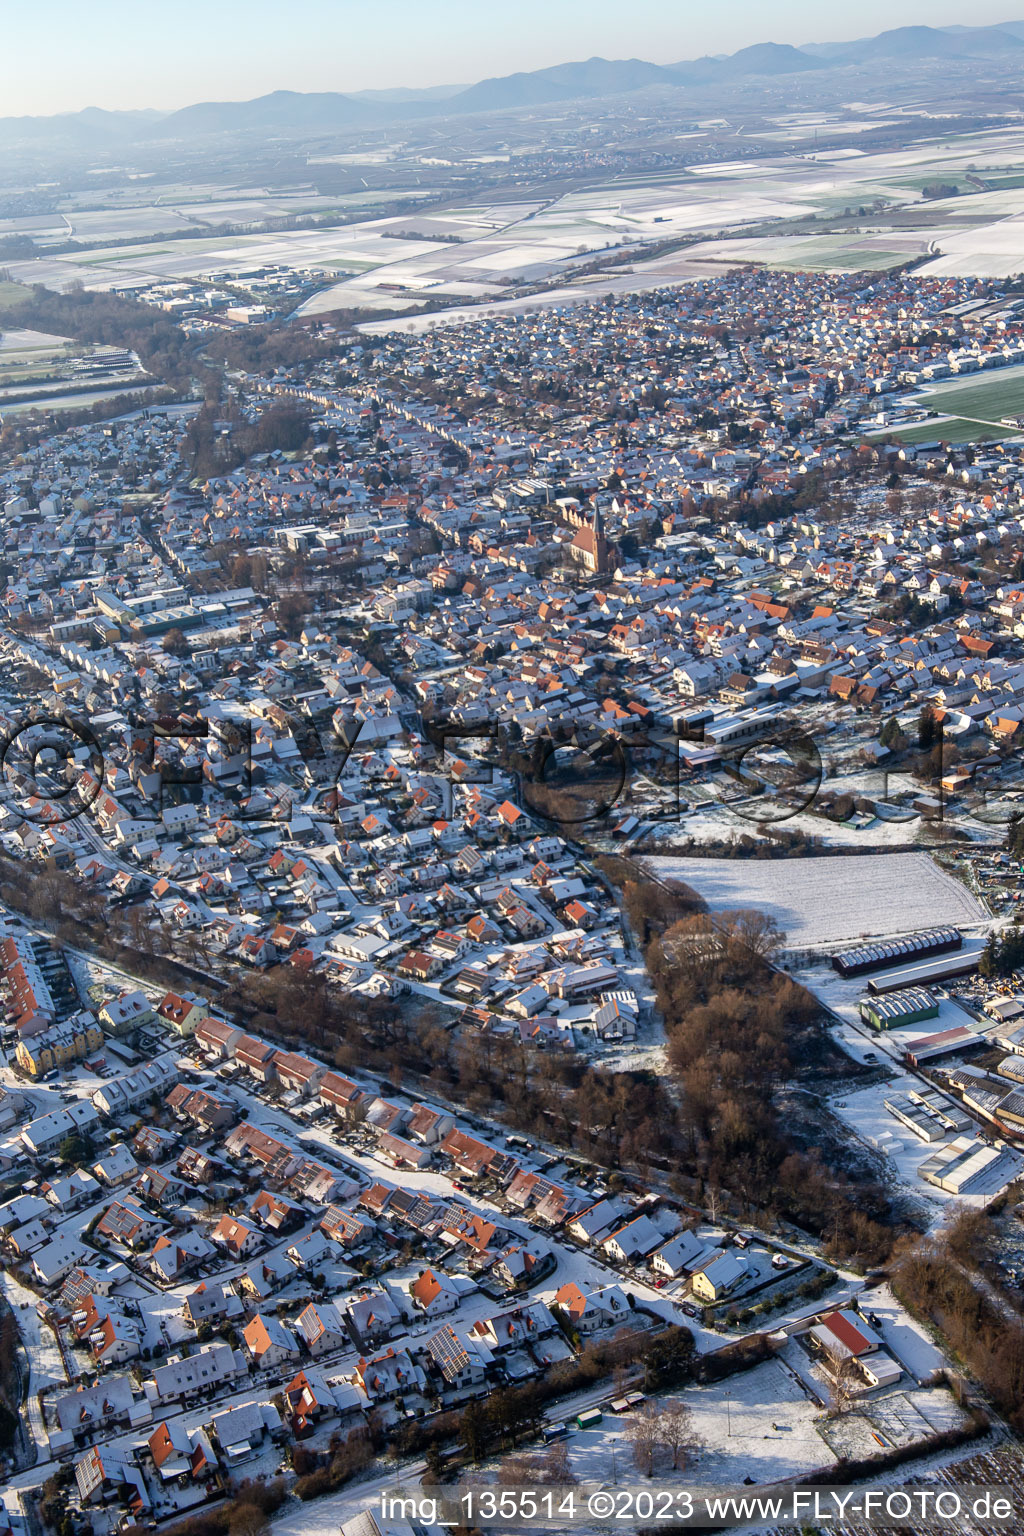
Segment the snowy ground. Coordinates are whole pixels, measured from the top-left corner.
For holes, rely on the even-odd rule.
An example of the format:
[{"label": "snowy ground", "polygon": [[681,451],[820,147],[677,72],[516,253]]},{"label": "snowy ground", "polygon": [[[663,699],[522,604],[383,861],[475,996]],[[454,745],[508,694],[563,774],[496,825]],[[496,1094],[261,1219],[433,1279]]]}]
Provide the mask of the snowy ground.
[{"label": "snowy ground", "polygon": [[28,1396],[31,1401],[39,1390],[53,1384],[65,1384],[67,1380],[63,1362],[52,1330],[41,1322],[36,1311],[38,1297],[36,1293],[24,1287],[7,1271],[0,1275],[0,1283],[12,1308],[30,1363],[31,1377]]},{"label": "snowy ground", "polygon": [[[923,1327],[914,1320],[896,1300],[888,1286],[883,1286],[871,1293],[869,1310],[873,1319],[877,1318],[879,1323],[871,1325],[883,1340],[885,1347],[912,1377],[920,1383],[946,1364],[944,1358]],[[936,1428],[945,1427],[943,1423],[937,1423]]]},{"label": "snowy ground", "polygon": [[922,851],[846,857],[811,857],[799,860],[748,860],[652,857],[645,861],[658,876],[677,879],[693,887],[714,911],[753,908],[773,916],[793,947],[851,943],[874,936],[902,933],[944,924],[979,925],[989,918],[984,906]]},{"label": "snowy ground", "polygon": [[[935,1152],[954,1138],[952,1132],[940,1141],[926,1143],[884,1108],[884,1098],[921,1088],[921,1081],[907,1072],[895,1072],[883,1089],[876,1085],[830,1103],[834,1113],[848,1124],[862,1141],[882,1155],[890,1183],[901,1186],[934,1208],[936,1225],[941,1213],[951,1205],[965,1205],[983,1208],[1021,1168],[1021,1160],[1009,1152],[1004,1152],[1004,1161],[992,1169],[987,1184],[979,1177],[977,1190],[953,1194],[925,1181],[920,1175],[921,1164]],[[973,1130],[960,1133],[967,1136],[978,1134]]]},{"label": "snowy ground", "polygon": [[781,1362],[773,1360],[721,1382],[687,1389],[682,1398],[694,1412],[695,1426],[707,1445],[692,1471],[699,1480],[723,1485],[740,1483],[748,1474],[759,1484],[831,1464],[833,1459],[819,1433],[821,1411]]},{"label": "snowy ground", "polygon": [[[721,1382],[691,1387],[676,1395],[693,1413],[694,1428],[705,1447],[685,1473],[673,1474],[667,1462],[656,1467],[657,1482],[670,1482],[674,1476],[687,1483],[739,1484],[749,1474],[758,1484],[831,1464],[834,1459],[818,1432],[823,1412],[780,1361],[772,1360]],[[606,1415],[600,1427],[571,1434],[568,1444],[573,1469],[583,1482],[631,1481],[637,1477],[626,1432],[629,1418]]]}]

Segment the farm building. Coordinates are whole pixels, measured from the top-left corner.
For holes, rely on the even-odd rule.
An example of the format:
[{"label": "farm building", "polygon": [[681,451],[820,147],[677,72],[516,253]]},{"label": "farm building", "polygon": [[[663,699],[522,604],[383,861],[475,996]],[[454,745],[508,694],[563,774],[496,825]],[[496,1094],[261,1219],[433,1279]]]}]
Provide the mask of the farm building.
[{"label": "farm building", "polygon": [[910,1065],[916,1066],[925,1061],[987,1043],[983,1034],[976,1032],[965,1026],[955,1026],[918,1039],[907,1049],[905,1056]]},{"label": "farm building", "polygon": [[893,1357],[881,1350],[865,1359],[858,1359],[858,1364],[870,1390],[894,1385],[902,1377],[902,1369]]},{"label": "farm building", "polygon": [[1005,1148],[964,1136],[951,1141],[930,1154],[918,1168],[922,1178],[949,1193],[957,1195],[983,1194],[988,1198],[994,1197],[1019,1175],[1021,1170],[1021,1160]]},{"label": "farm building", "polygon": [[960,949],[963,943],[961,931],[953,926],[925,930],[904,936],[839,952],[832,959],[833,968],[843,977],[852,977],[915,959],[922,959],[928,956],[949,953]]},{"label": "farm building", "polygon": [[842,1361],[875,1352],[880,1347],[881,1339],[856,1313],[849,1309],[838,1309],[824,1315],[810,1330],[811,1336],[834,1361]]},{"label": "farm building", "polygon": [[883,997],[873,997],[862,999],[859,1008],[862,1020],[879,1030],[897,1026],[913,1025],[939,1016],[939,1002],[926,988],[910,988],[890,993]]},{"label": "farm building", "polygon": [[1014,1090],[1009,1093],[1000,1103],[997,1110],[997,1118],[1012,1132],[1018,1136],[1024,1135],[1024,1093]]},{"label": "farm building", "polygon": [[913,1090],[888,1096],[883,1102],[886,1110],[921,1139],[927,1142],[941,1141],[952,1131],[959,1133],[971,1129],[971,1118],[943,1095],[934,1090],[927,1089],[922,1091]]},{"label": "farm building", "polygon": [[1024,1006],[1017,997],[995,997],[988,1000],[984,1006],[984,1012],[1001,1024],[1005,1024],[1021,1019],[1024,1014]]},{"label": "farm building", "polygon": [[911,963],[880,972],[868,978],[867,986],[870,993],[879,994],[915,987],[927,987],[976,970],[982,953],[981,942],[973,942],[959,951],[948,954],[914,959]]}]

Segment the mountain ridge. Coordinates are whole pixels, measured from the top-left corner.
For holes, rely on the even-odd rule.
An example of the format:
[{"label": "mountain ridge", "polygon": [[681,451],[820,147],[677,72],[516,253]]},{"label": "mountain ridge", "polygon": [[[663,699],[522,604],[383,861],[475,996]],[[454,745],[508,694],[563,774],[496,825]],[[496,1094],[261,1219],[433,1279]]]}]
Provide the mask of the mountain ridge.
[{"label": "mountain ridge", "polygon": [[93,107],[70,113],[0,118],[0,149],[34,142],[51,147],[67,139],[97,150],[157,141],[188,141],[201,137],[265,132],[275,136],[327,132],[435,117],[517,109],[561,101],[595,99],[657,86],[681,90],[733,83],[746,77],[782,77],[813,72],[818,79],[830,71],[929,60],[1016,58],[1024,53],[1024,20],[988,26],[905,26],[853,41],[796,46],[766,41],[748,45],[727,56],[710,56],[663,65],[636,58],[608,60],[599,56],[485,79],[466,86],[413,87],[349,92],[276,90],[250,99],[196,102],[174,110],[111,110]]}]

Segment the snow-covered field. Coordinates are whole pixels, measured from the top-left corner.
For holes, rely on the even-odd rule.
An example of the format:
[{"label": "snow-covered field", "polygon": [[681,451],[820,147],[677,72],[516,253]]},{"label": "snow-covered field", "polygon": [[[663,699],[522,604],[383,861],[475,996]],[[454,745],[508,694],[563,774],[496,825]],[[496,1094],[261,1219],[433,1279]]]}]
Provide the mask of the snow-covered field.
[{"label": "snow-covered field", "polygon": [[759,1484],[829,1465],[834,1459],[818,1430],[823,1412],[781,1362],[772,1360],[720,1382],[689,1388],[681,1396],[694,1415],[695,1426],[707,1446],[691,1471],[696,1480],[724,1485],[741,1483],[746,1475]]},{"label": "snow-covered field", "polygon": [[[781,1362],[774,1359],[719,1383],[689,1386],[675,1396],[692,1411],[694,1428],[705,1446],[685,1470],[673,1473],[669,1458],[661,1455],[655,1468],[658,1485],[671,1486],[673,1482],[729,1485],[750,1475],[758,1484],[830,1464],[834,1458],[815,1427],[823,1414]],[[628,1435],[629,1417],[605,1413],[601,1424],[583,1432],[573,1428],[566,1442],[572,1469],[582,1484],[614,1484],[638,1480]]]},{"label": "snow-covered field", "polygon": [[3,362],[22,362],[39,360],[60,349],[67,343],[68,338],[28,329],[11,329],[0,336],[0,352]]},{"label": "snow-covered field", "polygon": [[923,852],[896,852],[876,855],[811,857],[797,860],[749,860],[655,857],[644,860],[657,876],[684,881],[702,896],[711,911],[754,909],[771,915],[786,934],[789,947],[852,943],[864,938],[901,933],[944,924],[971,926],[985,923],[989,916],[981,902]]}]

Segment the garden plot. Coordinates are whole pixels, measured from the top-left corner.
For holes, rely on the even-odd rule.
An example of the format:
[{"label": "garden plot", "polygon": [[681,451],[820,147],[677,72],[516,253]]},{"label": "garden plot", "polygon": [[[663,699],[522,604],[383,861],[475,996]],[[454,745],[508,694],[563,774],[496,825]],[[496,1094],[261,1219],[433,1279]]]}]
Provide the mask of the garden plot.
[{"label": "garden plot", "polygon": [[18,1326],[30,1364],[30,1379],[28,1395],[33,1396],[40,1390],[53,1384],[65,1385],[67,1379],[64,1364],[52,1330],[41,1322],[36,1311],[37,1295],[20,1283],[7,1271],[0,1280]]},{"label": "garden plot", "polygon": [[957,1407],[950,1393],[942,1387],[919,1393],[897,1389],[861,1400],[855,1410],[841,1417],[827,1421],[822,1429],[823,1437],[838,1457],[855,1458],[873,1455],[893,1447],[901,1448],[917,1444],[939,1430],[960,1428],[967,1420],[967,1415]]},{"label": "garden plot", "polygon": [[799,860],[752,860],[652,857],[645,861],[656,875],[693,886],[712,912],[753,908],[774,918],[786,935],[789,947],[852,943],[866,938],[903,933],[946,924],[972,926],[986,922],[988,915],[981,902],[923,852],[897,852],[874,855],[811,857]]},{"label": "garden plot", "polygon": [[[945,1366],[947,1362],[922,1326],[915,1321],[896,1300],[887,1285],[872,1291],[870,1299],[872,1326],[881,1337],[884,1345],[910,1375],[920,1382]],[[926,1389],[915,1399],[935,1429],[947,1428],[947,1415],[956,1409],[950,1394],[940,1389]]]},{"label": "garden plot", "polygon": [[772,1360],[720,1382],[689,1388],[680,1396],[693,1413],[695,1429],[707,1445],[689,1472],[690,1481],[712,1482],[721,1486],[740,1484],[747,1475],[759,1484],[829,1466],[835,1458],[820,1434],[822,1411],[778,1360]]},{"label": "garden plot", "polygon": [[825,1421],[822,1427],[822,1438],[837,1459],[850,1460],[865,1459],[878,1454],[890,1445],[888,1438],[876,1423],[877,1405],[872,1405],[872,1412],[866,1406],[855,1409],[839,1418]]},{"label": "garden plot", "polygon": [[195,1332],[186,1324],[182,1313],[183,1295],[176,1292],[160,1293],[137,1298],[143,1330],[143,1345],[151,1350],[168,1348],[195,1339]]}]

